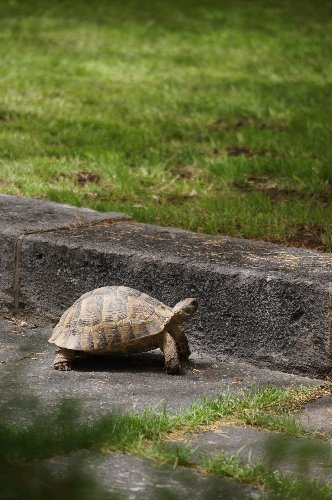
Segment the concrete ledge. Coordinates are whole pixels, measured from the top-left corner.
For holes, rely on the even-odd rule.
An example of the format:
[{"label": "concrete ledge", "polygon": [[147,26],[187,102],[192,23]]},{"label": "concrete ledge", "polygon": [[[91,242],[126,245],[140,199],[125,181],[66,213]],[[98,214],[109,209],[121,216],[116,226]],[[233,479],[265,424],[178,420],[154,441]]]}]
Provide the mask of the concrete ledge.
[{"label": "concrete ledge", "polygon": [[0,195],[0,309],[5,310],[12,307],[17,308],[17,302],[16,297],[20,279],[20,257],[22,241],[29,234],[38,234],[67,229],[74,230],[80,227],[84,227],[100,223],[111,223],[122,220],[130,220],[128,215],[116,213],[99,213],[90,209],[80,208],[34,199],[30,199],[7,195]]},{"label": "concrete ledge", "polygon": [[[185,296],[196,296],[200,302],[199,312],[187,328],[192,348],[203,353],[217,355],[222,359],[233,357],[274,369],[312,374],[323,374],[331,370],[331,311],[332,255],[306,250],[276,246],[262,242],[204,235],[179,230],[129,222],[118,214],[98,214],[89,212],[113,223],[100,226],[90,222],[67,229],[36,232],[25,234],[22,240],[19,258],[19,276],[16,293],[16,304],[22,314],[38,314],[56,320],[71,303],[84,292],[99,286],[123,284],[140,289],[171,305]],[[12,235],[11,246],[6,243],[9,253],[14,251],[16,238]],[[0,287],[6,282],[1,266]],[[10,269],[9,256],[5,258],[7,275]],[[4,236],[3,223],[0,223],[1,240]],[[37,202],[46,208],[49,204]],[[7,224],[12,224],[8,216]],[[11,263],[16,259],[11,255]],[[24,200],[27,204],[35,202]]]}]

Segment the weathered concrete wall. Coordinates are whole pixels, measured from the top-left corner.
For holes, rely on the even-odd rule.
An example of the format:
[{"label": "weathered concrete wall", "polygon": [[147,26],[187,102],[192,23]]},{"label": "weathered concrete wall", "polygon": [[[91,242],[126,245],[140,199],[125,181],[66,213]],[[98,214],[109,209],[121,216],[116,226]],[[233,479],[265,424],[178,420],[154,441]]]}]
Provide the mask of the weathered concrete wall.
[{"label": "weathered concrete wall", "polygon": [[[84,229],[44,235],[31,235],[24,242],[22,258],[22,279],[21,294],[22,302],[32,310],[47,311],[54,320],[81,294],[98,286],[124,284],[140,289],[171,305],[189,295],[199,298],[199,311],[188,327],[191,345],[197,350],[222,356],[233,356],[259,364],[292,370],[325,372],[331,366],[330,341],[330,285],[328,269],[331,264],[331,256],[293,249],[287,249],[255,242],[224,238],[215,238],[141,224],[119,223],[108,227]],[[44,275],[47,267],[47,281]]]},{"label": "weathered concrete wall", "polygon": [[22,240],[29,234],[54,231],[58,231],[64,228],[74,230],[80,227],[104,222],[109,223],[116,221],[130,219],[127,215],[115,213],[99,213],[90,209],[80,208],[39,200],[6,195],[0,195],[0,306],[2,310],[8,309],[12,306],[15,299],[16,289],[19,285],[20,275],[20,259]]},{"label": "weathered concrete wall", "polygon": [[187,327],[192,349],[209,354],[219,355],[221,359],[234,357],[272,368],[321,374],[331,370],[331,307],[332,255],[306,250],[282,247],[261,242],[203,235],[172,229],[114,219],[111,224],[95,225],[25,235],[21,242],[19,284],[17,295],[21,313],[44,315],[55,320],[83,293],[99,286],[124,284],[144,291],[171,305],[185,297],[194,296],[199,299],[199,311]]}]

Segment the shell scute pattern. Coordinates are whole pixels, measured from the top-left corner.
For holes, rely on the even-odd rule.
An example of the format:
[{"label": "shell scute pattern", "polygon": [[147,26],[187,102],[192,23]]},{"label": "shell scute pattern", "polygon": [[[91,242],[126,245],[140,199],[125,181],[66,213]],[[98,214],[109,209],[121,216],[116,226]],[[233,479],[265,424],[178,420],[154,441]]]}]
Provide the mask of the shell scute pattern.
[{"label": "shell scute pattern", "polygon": [[95,324],[97,318],[101,318],[103,307],[103,296],[88,296],[80,302],[77,306],[78,310],[77,311],[78,322],[77,320],[78,327],[84,328],[86,326],[91,326]]},{"label": "shell scute pattern", "polygon": [[120,286],[118,287],[103,287],[86,293],[71,306],[63,315],[54,330],[50,341],[60,347],[80,351],[92,351],[97,350],[110,351],[113,346],[139,339],[143,339],[147,336],[157,334],[162,331],[173,315],[173,310],[156,299],[145,294],[127,287]]}]

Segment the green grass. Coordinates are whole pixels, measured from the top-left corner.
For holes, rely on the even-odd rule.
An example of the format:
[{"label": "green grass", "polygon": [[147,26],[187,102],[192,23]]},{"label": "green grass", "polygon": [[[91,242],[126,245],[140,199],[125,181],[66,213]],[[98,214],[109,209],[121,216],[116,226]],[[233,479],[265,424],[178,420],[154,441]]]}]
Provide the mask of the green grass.
[{"label": "green grass", "polygon": [[208,398],[202,402],[194,402],[187,411],[181,413],[173,424],[172,432],[177,437],[186,433],[195,433],[204,431],[217,425],[227,424],[243,426],[251,426],[276,432],[289,437],[298,438],[318,439],[332,443],[332,435],[321,431],[310,431],[303,426],[297,417],[297,411],[310,401],[331,393],[331,388],[308,387],[288,388],[282,388],[267,386],[267,387],[241,391],[237,394],[227,393],[222,394],[218,397]]},{"label": "green grass", "polygon": [[[3,498],[49,498],[59,498],[59,492],[64,491],[71,498],[92,498],[106,498],[89,476],[84,471],[84,462],[73,453],[80,450],[111,451],[131,453],[156,460],[173,468],[179,465],[194,468],[198,465],[191,459],[192,449],[180,440],[185,434],[199,432],[226,421],[239,425],[248,424],[280,432],[284,439],[271,442],[269,459],[265,465],[240,462],[237,456],[227,457],[223,455],[213,460],[203,459],[199,471],[231,477],[236,480],[253,484],[282,498],[300,498],[298,491],[303,493],[302,499],[310,498],[309,493],[306,497],[303,492],[315,490],[319,498],[332,498],[332,488],[315,481],[308,481],[296,476],[285,477],[275,472],[274,464],[291,457],[292,463],[302,463],[318,456],[329,461],[331,456],[327,457],[316,438],[331,441],[331,435],[306,431],[292,413],[306,402],[328,392],[328,389],[298,387],[293,389],[267,387],[235,394],[230,393],[192,405],[188,410],[177,415],[170,415],[165,409],[162,414],[150,409],[142,413],[112,414],[91,423],[85,423],[77,406],[71,401],[65,401],[50,414],[44,416],[35,409],[35,419],[28,425],[10,424],[7,416],[0,419],[0,476]],[[60,477],[52,472],[52,463],[63,456],[73,457],[66,473]],[[287,437],[306,437],[295,450],[290,447]],[[25,399],[21,398],[16,404],[22,409]]]},{"label": "green grass", "polygon": [[193,403],[187,412],[181,414],[179,426],[187,432],[195,432],[209,427],[215,423],[224,421],[242,425],[250,425],[285,433],[289,436],[297,437],[309,435],[308,434],[298,420],[294,417],[293,412],[301,399],[307,400],[314,396],[317,392],[317,388],[283,389],[272,387],[267,388],[241,392],[237,395],[230,393],[223,394],[216,398],[207,399],[203,402]]},{"label": "green grass", "polygon": [[[204,2],[181,0],[146,2],[135,0],[91,3],[86,0],[4,0],[0,6],[0,55],[4,59],[0,95],[0,192],[44,198],[104,210],[123,210],[138,220],[218,234],[267,239],[332,250],[332,227],[329,214],[332,207],[331,128],[331,97],[332,7],[329,2],[256,0],[208,0]],[[94,174],[83,178],[78,172]]]},{"label": "green grass", "polygon": [[[331,485],[324,485],[316,480],[309,480],[306,478],[301,478],[292,476],[286,477],[276,472],[271,468],[261,463],[249,464],[244,464],[240,462],[237,456],[226,456],[222,454],[219,457],[205,461],[204,466],[206,471],[211,474],[234,479],[243,482],[255,485],[257,487],[269,492],[268,498],[284,500],[309,500],[314,498],[318,500],[328,500],[332,498],[332,489]],[[285,451],[290,451],[286,448]]]}]

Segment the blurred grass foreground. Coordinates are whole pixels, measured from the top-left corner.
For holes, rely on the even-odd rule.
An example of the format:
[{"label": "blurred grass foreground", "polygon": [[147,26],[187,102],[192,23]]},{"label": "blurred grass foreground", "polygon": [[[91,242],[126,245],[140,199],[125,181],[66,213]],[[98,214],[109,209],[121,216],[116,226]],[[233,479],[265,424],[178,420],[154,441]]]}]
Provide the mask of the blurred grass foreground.
[{"label": "blurred grass foreground", "polygon": [[108,0],[93,2],[85,0],[3,0],[0,4],[0,48],[2,59],[2,83],[0,89],[0,192],[42,198],[103,210],[126,211],[137,220],[217,234],[254,238],[332,251],[332,172],[331,157],[332,3],[327,1],[297,0],[205,0],[157,0],[153,2]]},{"label": "blurred grass foreground", "polygon": [[[177,466],[181,466],[182,487],[187,488],[194,477],[186,474],[198,466],[199,473],[231,478],[237,482],[250,484],[263,495],[251,497],[287,500],[330,500],[332,496],[332,484],[315,478],[314,471],[317,463],[331,471],[331,447],[318,439],[316,434],[300,438],[304,430],[286,406],[295,403],[296,391],[272,387],[236,395],[229,393],[214,399],[193,403],[192,407],[177,415],[171,415],[165,410],[161,414],[153,409],[126,414],[115,412],[93,420],[87,419],[83,408],[78,401],[62,399],[47,407],[39,400],[19,391],[15,396],[3,384],[0,389],[0,398],[7,400],[8,404],[0,407],[0,500],[111,500],[128,498],[126,476],[122,477],[118,468],[119,481],[113,479],[114,484],[105,485],[98,472],[98,466],[109,452],[128,453],[155,460],[155,464],[166,467],[171,479],[171,474]],[[195,449],[179,440],[175,447],[174,434],[171,443],[167,438],[173,430],[177,433],[203,430],[201,426],[232,414],[242,418],[242,423],[251,418],[252,424],[276,430],[283,421],[281,432],[271,432],[271,438],[266,442],[264,463],[256,460],[244,462],[237,455],[221,454],[215,458],[201,457],[202,464],[191,460]],[[155,479],[150,475],[155,488],[148,489],[145,498],[143,490],[136,490],[137,498],[158,499],[176,499],[184,497],[176,489],[172,480],[163,489],[158,481],[158,469],[154,468]],[[239,498],[236,482],[226,483],[225,496],[216,483],[206,483],[205,499],[226,498]],[[286,466],[287,474],[279,473],[279,466]],[[332,436],[323,433],[320,437],[329,441]],[[110,477],[116,477],[116,466]]]}]

